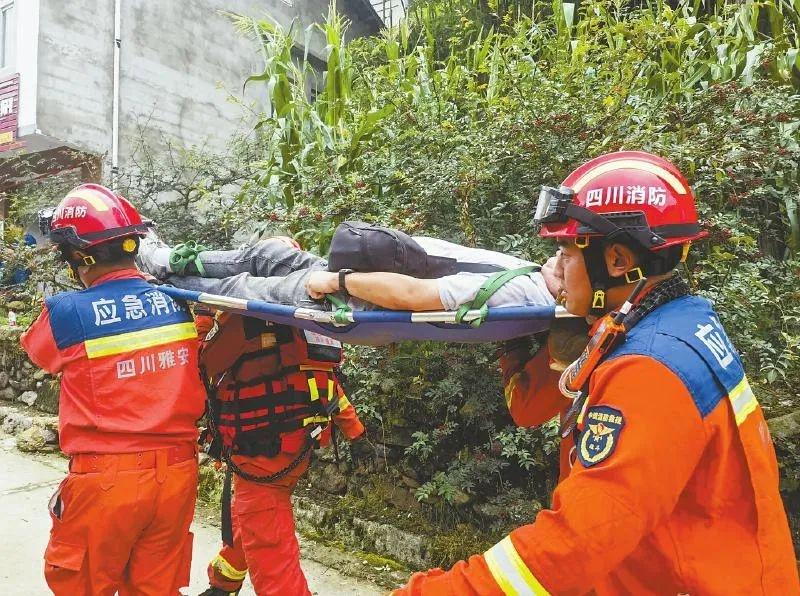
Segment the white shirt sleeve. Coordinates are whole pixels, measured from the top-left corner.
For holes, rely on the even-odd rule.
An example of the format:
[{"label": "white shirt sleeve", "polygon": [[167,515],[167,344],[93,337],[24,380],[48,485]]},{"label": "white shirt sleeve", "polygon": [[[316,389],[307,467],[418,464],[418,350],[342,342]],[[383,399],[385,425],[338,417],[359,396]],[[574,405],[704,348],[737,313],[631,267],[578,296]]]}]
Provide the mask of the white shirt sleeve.
[{"label": "white shirt sleeve", "polygon": [[[487,303],[489,307],[502,306],[545,306],[554,304],[554,299],[548,290],[543,277],[540,272],[534,272],[524,276],[519,276],[506,283],[491,296]],[[454,275],[443,277],[437,280],[440,299],[446,310],[456,310],[463,304],[472,302],[483,284],[489,276],[485,274],[467,273],[459,273]]]}]

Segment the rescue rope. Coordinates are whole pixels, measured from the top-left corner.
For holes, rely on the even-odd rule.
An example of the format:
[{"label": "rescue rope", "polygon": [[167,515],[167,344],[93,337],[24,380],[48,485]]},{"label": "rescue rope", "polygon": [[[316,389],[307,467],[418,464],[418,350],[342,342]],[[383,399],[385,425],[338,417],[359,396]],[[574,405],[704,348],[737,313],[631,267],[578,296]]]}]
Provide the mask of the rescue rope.
[{"label": "rescue rope", "polygon": [[673,276],[655,285],[633,308],[622,322],[628,331],[642,320],[646,316],[654,310],[670,301],[692,293],[689,286],[680,276],[674,275]]},{"label": "rescue rope", "polygon": [[300,465],[305,457],[311,450],[315,444],[315,440],[309,434],[308,439],[302,450],[294,460],[284,468],[279,471],[269,475],[260,476],[246,472],[234,463],[231,455],[226,455],[223,460],[231,471],[246,480],[252,482],[260,484],[269,484],[281,479]]},{"label": "rescue rope", "polygon": [[312,432],[307,433],[306,443],[296,458],[284,468],[272,474],[260,476],[246,472],[233,462],[232,456],[229,452],[223,455],[223,462],[227,465],[221,498],[221,531],[223,543],[233,547],[233,536],[231,502],[231,487],[232,473],[236,474],[245,480],[259,484],[271,484],[284,477],[300,465],[313,448],[316,442]]},{"label": "rescue rope", "polygon": [[[622,321],[623,333],[623,342],[626,334],[647,315],[660,306],[680,297],[690,294],[690,289],[687,283],[677,275],[673,276],[658,283],[639,301],[635,303],[631,310]],[[561,436],[565,437],[575,429],[578,416],[588,396],[588,386],[591,372],[587,377],[584,386],[577,392],[569,390],[566,386],[566,378],[576,376],[577,370],[586,363],[585,352],[572,363],[562,374],[559,380],[559,388],[566,397],[573,399],[573,403],[563,418],[561,426]],[[594,369],[607,357],[608,353],[592,365]],[[599,328],[596,334],[602,332]]]}]

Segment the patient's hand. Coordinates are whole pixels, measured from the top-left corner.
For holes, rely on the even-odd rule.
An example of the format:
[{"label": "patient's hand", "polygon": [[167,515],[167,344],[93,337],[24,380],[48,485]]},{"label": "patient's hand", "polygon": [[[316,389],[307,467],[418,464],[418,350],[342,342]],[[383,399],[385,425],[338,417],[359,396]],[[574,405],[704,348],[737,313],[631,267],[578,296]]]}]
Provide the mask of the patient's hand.
[{"label": "patient's hand", "polygon": [[325,271],[315,271],[310,274],[306,283],[306,290],[310,297],[317,300],[322,299],[327,294],[333,293],[339,290],[339,284],[338,273]]},{"label": "patient's hand", "polygon": [[551,294],[558,299],[558,295],[563,285],[563,267],[558,254],[555,256],[551,257],[542,265],[541,272],[546,285]]}]

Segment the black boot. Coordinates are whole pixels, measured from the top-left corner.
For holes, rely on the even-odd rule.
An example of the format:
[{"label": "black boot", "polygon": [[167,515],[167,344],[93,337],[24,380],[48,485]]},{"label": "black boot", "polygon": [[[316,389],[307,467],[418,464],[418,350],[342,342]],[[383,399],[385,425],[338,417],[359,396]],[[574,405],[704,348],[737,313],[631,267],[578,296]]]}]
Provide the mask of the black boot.
[{"label": "black boot", "polygon": [[209,587],[207,590],[197,596],[234,596],[238,595],[240,590],[236,590],[235,592],[230,592],[214,587]]}]

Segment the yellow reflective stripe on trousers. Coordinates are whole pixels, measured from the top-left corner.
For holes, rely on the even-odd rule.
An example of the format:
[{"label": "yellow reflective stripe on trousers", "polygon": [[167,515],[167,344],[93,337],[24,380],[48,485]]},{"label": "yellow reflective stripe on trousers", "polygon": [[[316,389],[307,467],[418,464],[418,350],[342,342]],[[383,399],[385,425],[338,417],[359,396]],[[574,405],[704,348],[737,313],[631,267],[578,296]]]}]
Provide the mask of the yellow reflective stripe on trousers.
[{"label": "yellow reflective stripe on trousers", "polygon": [[211,562],[211,566],[217,571],[225,577],[233,581],[243,581],[247,574],[247,569],[240,571],[233,567],[228,561],[218,554]]},{"label": "yellow reflective stripe on trousers", "polygon": [[742,424],[747,417],[756,409],[758,403],[745,375],[739,384],[731,390],[728,396],[734,413],[737,426]]},{"label": "yellow reflective stripe on trousers", "polygon": [[185,322],[98,338],[94,339],[89,339],[84,342],[87,356],[90,359],[124,353],[197,337],[197,332],[193,322]]},{"label": "yellow reflective stripe on trousers", "polygon": [[527,567],[517,552],[509,536],[506,537],[486,552],[484,558],[494,579],[506,596],[545,596],[549,594]]}]

